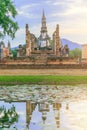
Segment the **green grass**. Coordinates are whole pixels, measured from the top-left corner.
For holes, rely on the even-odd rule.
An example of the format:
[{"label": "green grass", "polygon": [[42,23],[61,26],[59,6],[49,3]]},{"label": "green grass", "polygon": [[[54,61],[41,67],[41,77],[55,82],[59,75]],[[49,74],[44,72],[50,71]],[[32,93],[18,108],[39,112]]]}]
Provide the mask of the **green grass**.
[{"label": "green grass", "polygon": [[8,84],[10,85],[11,84],[86,84],[87,82],[87,76],[0,76],[0,84],[5,84],[3,85]]}]

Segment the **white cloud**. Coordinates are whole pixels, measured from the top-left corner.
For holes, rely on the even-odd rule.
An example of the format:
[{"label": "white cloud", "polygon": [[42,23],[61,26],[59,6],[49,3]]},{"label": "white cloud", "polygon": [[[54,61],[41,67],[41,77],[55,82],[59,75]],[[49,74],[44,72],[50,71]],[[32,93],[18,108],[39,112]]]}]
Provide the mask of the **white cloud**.
[{"label": "white cloud", "polygon": [[69,8],[67,10],[64,15],[69,15],[76,14],[80,15],[78,14],[86,14],[87,12],[87,7],[86,7],[83,5],[84,6],[76,4],[76,5],[77,6],[73,5]]},{"label": "white cloud", "polygon": [[25,12],[25,11],[20,10],[20,12],[18,9],[18,14],[24,17],[31,18],[35,18],[33,15],[33,14]]},{"label": "white cloud", "polygon": [[86,14],[87,12],[87,5],[85,4],[84,3],[82,0],[76,0],[78,1],[74,0],[64,0],[66,1],[54,2],[53,5],[57,7],[57,6],[61,8],[63,7],[61,6],[64,6],[64,10],[63,8],[61,12],[59,11],[60,12],[56,11],[52,14],[52,16],[56,17],[57,16],[67,16],[72,15],[76,14],[74,15],[79,14],[77,15],[82,14]]},{"label": "white cloud", "polygon": [[[86,37],[87,31],[87,16],[86,18],[87,14],[87,3],[83,3],[85,2],[81,0],[74,1],[76,0],[65,0],[64,2],[64,0],[60,2],[54,2],[55,10],[54,9],[55,13],[54,11],[50,16],[51,17],[53,17],[53,19],[56,19],[55,22],[52,22],[48,25],[50,26],[49,28],[50,32],[52,32],[55,24],[59,23],[60,25],[60,37],[63,37],[68,38],[72,40],[76,41],[80,43],[84,43],[86,42],[87,44],[87,35]],[[64,10],[61,10],[64,5],[67,7],[65,8],[62,9]],[[59,10],[58,11],[58,6],[61,9]]]},{"label": "white cloud", "polygon": [[53,2],[53,5],[57,6],[60,5],[64,5],[66,3],[63,1],[59,1],[61,2],[56,1],[58,2]]},{"label": "white cloud", "polygon": [[[41,9],[42,6],[44,6],[46,8],[48,6],[53,9],[47,11],[49,11],[48,18],[46,19],[50,18],[49,22],[47,22],[47,25],[48,33],[51,37],[56,28],[56,24],[59,24],[60,26],[60,37],[64,37],[73,41],[75,41],[81,43],[87,43],[87,29],[86,31],[87,25],[87,17],[86,19],[87,11],[87,1],[85,0],[54,0],[56,1],[50,0],[46,0],[42,2],[44,4],[42,5],[40,4],[42,3],[34,3],[26,5],[24,5],[19,8],[18,9],[19,17],[24,16],[22,17],[32,18],[30,19],[38,18],[38,16],[37,9],[39,5]],[[12,41],[13,46],[19,45],[21,43],[25,43],[25,28],[21,28],[16,34],[16,37],[14,41]],[[40,35],[41,23],[36,24],[36,20],[35,23],[30,26],[30,32],[34,34],[38,37]],[[23,20],[24,22],[24,19]]]},{"label": "white cloud", "polygon": [[45,3],[48,4],[52,4],[52,1],[50,0],[46,0]]},{"label": "white cloud", "polygon": [[69,6],[78,4],[82,3],[82,0],[64,0],[62,1],[58,0],[60,1],[56,0],[58,1],[53,1],[53,5],[57,6],[58,5],[65,5],[63,6],[69,5]]},{"label": "white cloud", "polygon": [[31,3],[33,4],[24,5],[20,8],[23,9],[25,9],[23,10],[27,9],[38,6],[40,4],[36,3]]},{"label": "white cloud", "polygon": [[33,19],[38,17],[38,15],[34,15],[33,11],[31,10],[33,10],[38,6],[40,5],[37,3],[32,3],[34,4],[30,4],[22,6],[21,7],[17,9],[18,14],[24,17],[30,18],[34,18]]}]

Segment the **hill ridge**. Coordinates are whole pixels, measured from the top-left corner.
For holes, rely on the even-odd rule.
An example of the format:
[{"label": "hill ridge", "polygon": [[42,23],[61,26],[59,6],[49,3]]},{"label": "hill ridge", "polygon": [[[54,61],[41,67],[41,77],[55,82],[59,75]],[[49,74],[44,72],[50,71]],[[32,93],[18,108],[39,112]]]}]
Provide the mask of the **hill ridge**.
[{"label": "hill ridge", "polygon": [[[65,38],[61,38],[61,41],[63,46],[67,44],[70,50],[74,50],[75,48],[82,49],[82,45],[76,42],[74,42]],[[18,46],[11,48],[11,50],[18,49]],[[21,44],[24,45],[26,44]]]}]

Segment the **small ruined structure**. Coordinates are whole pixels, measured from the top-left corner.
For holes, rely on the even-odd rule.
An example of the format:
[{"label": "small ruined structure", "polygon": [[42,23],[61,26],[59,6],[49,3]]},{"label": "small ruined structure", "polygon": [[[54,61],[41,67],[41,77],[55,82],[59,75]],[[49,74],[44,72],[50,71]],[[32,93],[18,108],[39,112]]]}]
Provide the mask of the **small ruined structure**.
[{"label": "small ruined structure", "polygon": [[59,34],[59,25],[57,23],[56,30],[53,34],[53,51],[56,56],[61,57],[68,57],[69,55],[69,49],[67,44],[63,47]]},{"label": "small ruined structure", "polygon": [[30,33],[29,28],[27,23],[26,25],[26,56],[30,56],[31,54],[32,51],[33,53],[35,46],[35,36],[34,35]]},{"label": "small ruined structure", "polygon": [[25,48],[20,44],[18,49],[17,50],[17,57],[21,57],[25,56]]},{"label": "small ruined structure", "polygon": [[82,47],[82,61],[81,62],[85,64],[87,64],[87,44],[83,44]]},{"label": "small ruined structure", "polygon": [[8,47],[5,47],[5,43],[2,41],[0,43],[0,58],[1,60],[6,57],[11,57],[12,56],[11,52],[11,48],[9,40],[8,43]]},{"label": "small ruined structure", "polygon": [[31,55],[31,52],[33,52],[35,47],[35,38],[34,34],[32,34],[30,33],[28,24],[26,24],[26,45],[22,45],[20,44],[18,49],[17,50],[17,57],[27,57]]}]

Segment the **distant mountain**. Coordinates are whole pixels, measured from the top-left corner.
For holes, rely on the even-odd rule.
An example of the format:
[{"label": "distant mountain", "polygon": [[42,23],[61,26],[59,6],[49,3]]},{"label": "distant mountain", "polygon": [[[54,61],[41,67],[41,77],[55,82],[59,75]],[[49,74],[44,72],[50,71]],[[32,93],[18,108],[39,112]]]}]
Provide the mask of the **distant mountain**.
[{"label": "distant mountain", "polygon": [[[76,48],[82,49],[82,45],[79,44],[75,42],[73,42],[69,40],[65,39],[61,39],[62,43],[63,46],[67,44],[70,50],[72,50]],[[11,48],[11,50],[18,49],[18,46]],[[25,45],[24,43],[23,45]]]},{"label": "distant mountain", "polygon": [[12,47],[11,50],[19,49],[18,48],[18,46],[14,47]]},{"label": "distant mountain", "polygon": [[[12,49],[10,50],[17,50],[19,48],[19,44],[18,46],[10,48]],[[21,44],[23,46],[26,44]]]},{"label": "distant mountain", "polygon": [[67,44],[70,50],[72,50],[76,48],[82,49],[82,45],[79,44],[75,42],[73,42],[69,40],[65,39],[61,39],[62,43],[63,46]]}]

